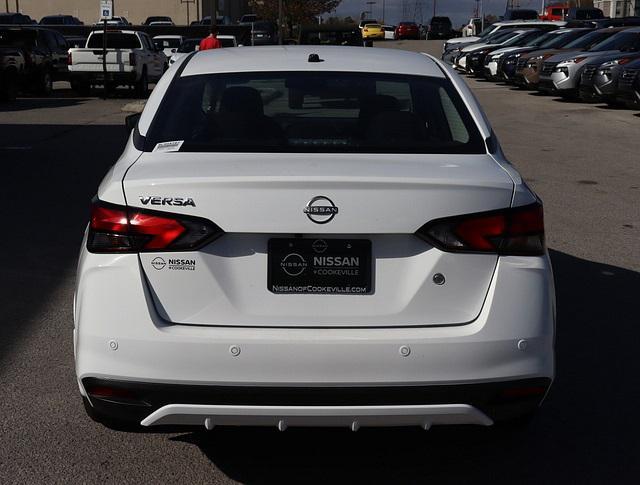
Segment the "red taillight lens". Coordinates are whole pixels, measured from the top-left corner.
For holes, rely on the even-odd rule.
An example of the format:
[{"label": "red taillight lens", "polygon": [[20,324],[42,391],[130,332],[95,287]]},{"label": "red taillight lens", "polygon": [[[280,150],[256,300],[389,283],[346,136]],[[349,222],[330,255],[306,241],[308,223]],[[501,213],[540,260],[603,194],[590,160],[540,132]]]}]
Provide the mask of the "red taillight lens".
[{"label": "red taillight lens", "polygon": [[537,203],[527,206],[483,213],[479,213],[437,220],[426,224],[416,233],[441,250],[451,252],[494,253],[502,255],[542,255],[545,249],[543,211],[541,203]]},{"label": "red taillight lens", "polygon": [[67,61],[67,65],[70,66],[72,65],[72,54],[70,51],[68,54]]},{"label": "red taillight lens", "polygon": [[154,251],[179,251],[194,250],[222,234],[222,230],[214,224],[207,220],[175,214],[160,213],[106,204],[99,201],[92,205],[87,247],[90,252],[101,253],[111,253],[115,252],[124,253]]},{"label": "red taillight lens", "polygon": [[632,61],[632,60],[636,60],[634,59],[636,58],[630,57],[626,58],[623,58],[619,60],[618,61],[618,65],[624,65]]}]

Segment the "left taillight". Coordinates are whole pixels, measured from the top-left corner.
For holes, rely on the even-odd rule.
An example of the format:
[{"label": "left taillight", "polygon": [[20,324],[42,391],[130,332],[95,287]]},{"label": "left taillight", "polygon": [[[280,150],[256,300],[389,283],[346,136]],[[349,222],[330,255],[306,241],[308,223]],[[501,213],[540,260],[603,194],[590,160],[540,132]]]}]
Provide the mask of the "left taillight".
[{"label": "left taillight", "polygon": [[142,210],[109,204],[96,200],[92,205],[87,244],[87,249],[94,253],[126,253],[168,251],[184,251],[195,250],[222,235],[223,231],[216,225],[208,220],[184,215]]},{"label": "left taillight", "polygon": [[441,250],[449,252],[484,253],[493,253],[501,255],[515,255],[532,256],[544,254],[545,246],[543,208],[541,203],[536,203],[522,207],[458,216],[435,220],[424,225],[418,230],[417,235],[421,237]]},{"label": "left taillight", "polygon": [[73,62],[72,52],[68,52],[67,61],[67,65],[70,66],[74,63]]}]

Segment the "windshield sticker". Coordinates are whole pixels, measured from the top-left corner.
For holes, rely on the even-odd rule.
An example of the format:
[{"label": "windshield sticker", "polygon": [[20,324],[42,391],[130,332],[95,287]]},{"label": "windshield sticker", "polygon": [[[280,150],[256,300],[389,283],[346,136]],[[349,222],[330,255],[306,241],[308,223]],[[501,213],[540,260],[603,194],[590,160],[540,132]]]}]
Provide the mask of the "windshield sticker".
[{"label": "windshield sticker", "polygon": [[179,141],[175,141],[163,142],[157,144],[152,152],[165,153],[172,152],[176,152],[180,151],[180,149],[184,142],[183,139]]}]

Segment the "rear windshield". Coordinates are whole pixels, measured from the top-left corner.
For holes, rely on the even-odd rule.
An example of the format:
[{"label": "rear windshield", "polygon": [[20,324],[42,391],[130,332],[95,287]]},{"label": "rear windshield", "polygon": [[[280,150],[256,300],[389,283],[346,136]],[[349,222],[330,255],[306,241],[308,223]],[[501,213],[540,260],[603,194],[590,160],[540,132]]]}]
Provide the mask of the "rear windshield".
[{"label": "rear windshield", "polygon": [[295,152],[390,153],[486,153],[485,145],[463,102],[448,80],[419,76],[334,72],[276,72],[258,73],[212,74],[182,77],[174,82],[165,96],[148,134],[146,149],[151,150],[160,142],[182,141],[181,151],[224,152]]},{"label": "rear windshield", "polygon": [[195,51],[198,46],[199,48],[199,45],[202,39],[191,39],[183,42],[180,46],[177,52],[182,53],[189,53]]},{"label": "rear windshield", "polygon": [[47,25],[63,25],[66,18],[62,17],[44,17],[40,22],[40,24]]},{"label": "rear windshield", "polygon": [[[111,33],[107,32],[107,48],[114,49],[134,49],[141,48],[140,42],[135,34]],[[103,33],[94,33],[89,39],[87,48],[102,48],[103,44]]]},{"label": "rear windshield", "polygon": [[170,39],[153,39],[153,42],[155,46],[159,49],[172,48],[177,48],[181,45],[181,41],[182,40],[178,39],[168,38]]},{"label": "rear windshield", "polygon": [[566,32],[555,33],[551,33],[547,39],[543,42],[538,45],[542,49],[551,49],[563,46],[572,41],[587,34],[585,31],[564,31]]},{"label": "rear windshield", "polygon": [[609,50],[632,51],[636,51],[640,50],[640,32],[621,32],[595,45],[589,50],[594,51],[605,51]]},{"label": "rear windshield", "polygon": [[36,32],[33,30],[14,30],[9,29],[5,30],[0,30],[0,46],[9,47],[16,47],[33,46],[36,39]]}]

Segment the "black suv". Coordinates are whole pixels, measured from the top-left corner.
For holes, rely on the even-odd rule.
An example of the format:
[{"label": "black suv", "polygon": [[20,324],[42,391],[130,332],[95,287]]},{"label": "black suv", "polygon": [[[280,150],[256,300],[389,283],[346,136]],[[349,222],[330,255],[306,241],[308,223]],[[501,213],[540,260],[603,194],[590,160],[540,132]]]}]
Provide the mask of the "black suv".
[{"label": "black suv", "polygon": [[79,19],[71,15],[61,15],[53,15],[44,17],[40,20],[39,25],[85,25]]},{"label": "black suv", "polygon": [[30,25],[34,23],[32,19],[27,15],[19,13],[0,13],[0,25]]},{"label": "black suv", "polygon": [[67,60],[68,56],[68,43],[60,33],[52,30],[35,27],[6,27],[0,27],[0,47],[11,47],[19,49],[25,59],[24,80],[26,86],[32,90],[44,95],[50,94],[53,88],[53,82],[59,80],[68,80]]},{"label": "black suv", "polygon": [[443,17],[435,16],[431,19],[426,35],[427,39],[448,39],[452,37],[452,23],[449,17]]}]

